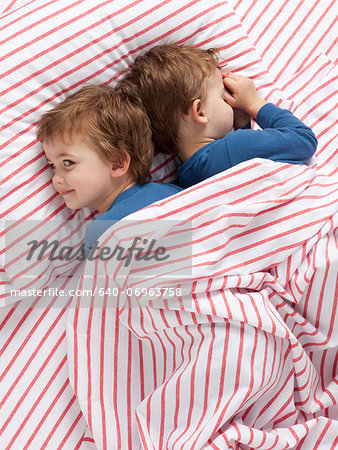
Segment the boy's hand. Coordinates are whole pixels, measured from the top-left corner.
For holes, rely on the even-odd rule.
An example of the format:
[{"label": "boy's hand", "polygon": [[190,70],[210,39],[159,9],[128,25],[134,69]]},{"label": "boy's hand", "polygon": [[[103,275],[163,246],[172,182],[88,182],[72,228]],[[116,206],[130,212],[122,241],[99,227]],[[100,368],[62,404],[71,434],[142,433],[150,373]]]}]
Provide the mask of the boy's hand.
[{"label": "boy's hand", "polygon": [[267,103],[267,102],[259,97],[254,84],[252,80],[243,76],[230,73],[226,74],[223,74],[223,82],[225,89],[224,100],[231,106],[242,111],[255,119],[261,107]]},{"label": "boy's hand", "polygon": [[233,108],[234,114],[234,128],[237,129],[241,128],[248,124],[250,121],[251,117],[245,112],[239,109],[235,108]]}]

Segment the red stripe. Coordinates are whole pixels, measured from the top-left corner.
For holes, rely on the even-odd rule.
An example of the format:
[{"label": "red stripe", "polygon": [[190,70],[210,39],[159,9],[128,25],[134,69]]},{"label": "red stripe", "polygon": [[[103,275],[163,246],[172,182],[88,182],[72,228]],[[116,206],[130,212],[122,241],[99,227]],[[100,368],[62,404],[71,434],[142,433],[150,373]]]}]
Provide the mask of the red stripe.
[{"label": "red stripe", "polygon": [[[196,426],[197,430],[201,429],[201,425],[207,414],[208,408],[209,393],[210,381],[210,369],[212,365],[212,354],[214,353],[215,333],[215,327],[218,326],[214,323],[210,324],[211,337],[211,341],[209,345],[207,363],[206,367],[206,371],[204,385],[205,386],[203,411],[199,421]],[[193,448],[195,448],[197,444],[198,438],[202,431],[202,429],[193,443]]]},{"label": "red stripe", "polygon": [[[336,300],[332,306],[330,324],[326,334],[326,339],[319,341],[321,342],[306,343],[302,346],[305,348],[312,346],[326,345],[331,339],[334,327],[338,304],[338,280],[336,280],[335,291],[335,295],[334,297]],[[311,335],[316,335],[319,333],[320,321],[321,312],[323,305],[325,290],[325,284],[327,280],[328,276],[328,272],[330,267],[330,261],[328,257],[329,238],[327,238],[326,249],[326,261],[324,278],[322,288],[319,296],[319,300],[315,325],[316,330]],[[310,334],[304,332],[300,335],[308,335]]]},{"label": "red stripe", "polygon": [[313,450],[315,450],[319,449],[322,444],[324,438],[327,431],[333,422],[331,419],[327,419],[326,422],[326,424],[314,445]]},{"label": "red stripe", "polygon": [[[119,339],[119,329],[120,325],[119,320],[119,310],[120,309],[116,308],[115,319],[115,324],[114,331],[115,329],[114,338],[114,350],[113,354],[114,358],[113,363],[113,386],[118,386],[118,377],[117,379],[118,371],[118,359],[121,357],[118,351]],[[112,404],[113,402],[114,415],[116,418],[114,425],[116,428],[116,433],[117,443],[116,441],[117,448],[121,448],[121,427],[119,421],[119,416],[117,400],[117,389],[113,389],[113,395]],[[143,426],[139,426],[139,430],[141,430]],[[138,420],[137,415],[135,420]]]},{"label": "red stripe", "polygon": [[[272,255],[281,252],[281,253],[285,251],[296,247],[302,245],[300,242],[297,242],[270,252],[265,255],[268,257]],[[224,270],[229,271],[233,270],[244,265],[258,261],[262,259],[261,255],[260,257],[252,259],[235,266],[231,266],[230,268],[224,268]],[[207,250],[201,253],[193,256],[196,258],[204,254],[205,255],[213,252],[219,250],[222,246],[221,247],[210,249],[212,250]],[[197,263],[192,267],[199,267],[205,265],[209,265],[214,263],[214,261],[208,261],[201,263]],[[237,253],[244,250],[246,250],[251,246],[247,246],[240,250],[239,249],[227,253],[227,256]],[[213,274],[213,276],[218,276],[223,274],[223,271]],[[307,224],[301,227],[302,229],[307,228]],[[160,277],[159,279],[159,284],[163,283]],[[270,238],[265,241],[276,239],[277,238]],[[136,282],[133,284],[132,282],[130,286],[135,286],[133,285],[138,283]],[[317,223],[319,221],[316,221],[311,224]],[[294,231],[290,231],[288,233],[290,234]],[[268,270],[267,266],[264,270]],[[254,245],[250,247],[255,247]],[[137,272],[136,270],[133,272]]]},{"label": "red stripe", "polygon": [[235,11],[237,9],[242,2],[242,0],[239,0],[235,6],[234,7]]},{"label": "red stripe", "polygon": [[[305,224],[291,229],[287,231],[282,232],[261,240],[236,249],[230,252],[226,252],[227,258],[235,254],[243,252],[252,248],[256,248],[259,246],[271,241],[277,240],[282,237],[302,230],[307,229],[311,226],[317,225],[323,223],[328,220],[330,220],[331,216],[327,216]],[[234,240],[252,233],[256,231],[255,229],[251,230],[251,229],[247,231],[230,237],[228,241],[229,243]],[[224,244],[223,243],[218,247],[212,248],[199,253],[194,256],[199,256],[204,255],[209,253],[213,253],[218,250],[223,248]],[[274,224],[284,221],[284,217],[278,221],[271,223]],[[271,254],[277,253],[281,250],[279,249],[272,252]],[[259,229],[264,229],[265,225],[256,228]],[[220,234],[220,231],[218,231],[213,234]],[[335,201],[330,203],[333,204],[337,202]],[[228,228],[235,226],[237,225],[232,225]],[[298,242],[297,245],[301,245]],[[258,257],[262,259],[262,256]],[[224,233],[224,230],[221,231]],[[268,256],[267,254],[264,256]]]},{"label": "red stripe", "polygon": [[[165,0],[160,4],[153,8],[149,11],[141,14],[125,23],[116,27],[103,35],[97,38],[68,54],[64,56],[60,59],[32,74],[30,76],[14,85],[9,87],[4,93],[6,93],[25,82],[48,70],[58,64],[68,59],[87,48],[122,29],[126,28],[137,21],[144,16],[166,4],[169,0]],[[114,18],[124,12],[141,2],[143,0],[135,0],[132,4],[128,5],[79,31],[37,54],[16,66],[10,69],[2,75],[4,77],[30,62],[43,55],[49,53],[54,49],[61,46],[86,32],[86,31],[91,30],[114,17]],[[114,48],[116,48],[120,45],[115,45],[112,49],[108,49],[96,55],[85,63],[78,66],[72,72],[76,71],[81,67],[109,52]],[[102,4],[98,5],[90,10],[83,13],[76,18],[81,18],[87,16],[91,12],[99,8],[104,4],[109,4],[112,0],[107,0]],[[71,20],[45,33],[42,37],[48,37],[50,33],[56,31],[65,26],[74,22],[73,17]],[[138,35],[141,34],[160,23],[165,21],[169,18],[168,16],[151,27],[149,27],[142,31],[127,39],[127,41],[131,40]],[[41,90],[41,86],[37,91],[33,91],[29,95]],[[8,105],[3,111],[7,110],[12,105]],[[64,78],[69,72],[62,74]],[[27,43],[21,48],[26,49]],[[79,4],[83,0],[78,0]],[[52,83],[49,83],[44,85],[47,86]],[[21,49],[16,49],[15,54],[16,52]],[[176,12],[171,15],[178,14]],[[38,39],[42,39],[40,35]],[[68,6],[65,10],[69,9]]]},{"label": "red stripe", "polygon": [[[130,333],[128,333],[128,348],[127,352],[128,352],[127,375],[127,396],[126,400],[127,408],[127,418],[132,417],[133,413],[132,406],[132,367],[133,353],[132,338]],[[127,433],[128,448],[132,448],[132,429],[131,422],[132,421],[128,420]],[[128,313],[128,322],[130,321],[131,315],[131,308],[129,308]]]},{"label": "red stripe", "polygon": [[[197,37],[203,31],[205,31],[217,24],[222,24],[223,26],[223,21],[226,19],[235,17],[235,14],[232,12],[219,17],[213,21],[209,22],[203,26],[197,28],[189,35],[184,36],[182,39],[177,41],[177,44],[182,44],[196,36]],[[213,36],[202,42],[197,45],[198,46],[204,45],[204,43],[208,42],[224,35],[231,32],[239,27],[239,25],[235,25],[237,26],[232,27]],[[219,5],[220,6],[224,5],[224,2],[214,5],[210,8],[202,12],[193,19],[203,17],[204,14],[217,9]],[[187,24],[187,22],[184,23]]]},{"label": "red stripe", "polygon": [[38,171],[34,173],[31,177],[27,178],[24,182],[20,183],[16,186],[10,191],[9,191],[2,197],[2,201],[3,200],[10,196],[14,194],[19,190],[34,182],[34,180],[44,173],[45,171],[49,169],[49,166],[46,165]]},{"label": "red stripe", "polygon": [[[332,108],[327,110],[324,114],[313,123],[311,124],[311,128],[314,128],[319,124],[325,123],[325,120],[329,115],[337,110],[337,104],[335,104]],[[332,124],[324,130],[321,132],[326,132],[331,129],[334,129],[334,124]],[[336,123],[337,125],[337,120]]]},{"label": "red stripe", "polygon": [[337,448],[338,446],[338,434],[337,437],[336,437],[334,442],[331,448],[329,449],[332,450],[333,450]]},{"label": "red stripe", "polygon": [[[69,430],[62,441],[61,441],[59,449],[60,448],[66,448],[65,445],[68,439],[71,435],[79,421],[83,418],[82,413],[80,412],[70,427]],[[46,443],[48,442],[46,441],[45,441]]]},{"label": "red stripe", "polygon": [[[0,150],[1,150],[5,148],[15,141],[15,140],[31,130],[36,124],[30,124],[26,129],[22,130],[15,135],[14,134],[11,138],[0,145]],[[24,153],[23,152],[25,148],[29,148],[33,146],[34,142],[29,142],[25,147],[20,149],[19,151],[14,154],[12,154],[1,164],[3,165],[8,162],[12,160],[16,156],[22,153]]]},{"label": "red stripe", "polygon": [[[33,91],[25,97],[20,99],[8,106],[8,108],[14,106],[28,97],[46,87],[56,83],[63,78],[85,66],[104,55],[108,53],[112,53],[116,48],[120,47],[122,43],[125,43],[141,35],[147,31],[159,25],[173,16],[177,15],[182,10],[188,8],[192,4],[189,4],[184,7],[152,25],[143,30],[115,45],[111,48],[105,50],[99,54],[78,66],[43,85],[37,90]],[[45,104],[56,98],[62,94],[86,82],[107,69],[104,67],[99,70],[95,73],[67,88],[61,91],[49,98],[21,116],[20,119],[24,116],[40,108]],[[101,40],[122,28],[128,26],[140,18],[148,14],[149,13],[143,13],[136,18],[116,28],[100,38]],[[79,49],[75,50],[57,62],[53,62],[53,66],[57,63],[66,59],[70,59],[75,54],[90,46],[95,42],[100,41],[97,38],[96,40],[86,45]],[[130,52],[117,60],[112,62],[110,65],[111,66],[122,60],[128,56],[146,46],[144,45],[135,50]],[[163,38],[175,30],[172,30],[153,40],[153,43]],[[152,9],[157,9],[170,0],[166,0],[161,4]],[[41,73],[48,69],[50,67],[47,67],[34,74]],[[174,29],[176,30],[184,26],[186,24],[184,23]],[[16,117],[11,123],[6,125],[6,127],[18,120]]]},{"label": "red stripe", "polygon": [[[19,356],[30,340],[40,325],[47,315],[49,311],[46,309],[35,323],[33,327],[18,349],[14,354],[11,360],[7,364],[6,368],[0,376],[0,382],[3,381],[6,376],[10,370],[17,360]],[[54,322],[47,334],[43,338],[40,343],[40,345],[34,352],[29,360],[30,361],[34,359],[34,354],[38,354],[37,353],[42,345],[47,339],[49,335],[57,324],[65,312],[64,308]],[[30,310],[24,316],[7,341],[4,346],[5,349],[14,338],[16,334],[23,324],[29,317]],[[53,306],[57,299],[56,295],[48,306],[49,308]],[[39,297],[34,301],[33,306],[36,306],[41,297]],[[10,393],[9,391],[6,396],[2,399],[4,403]],[[70,280],[67,280],[62,287],[64,289]],[[25,369],[20,373],[22,374]],[[27,367],[27,363],[25,367]]]},{"label": "red stripe", "polygon": [[[24,448],[29,448],[29,447],[31,443],[34,439],[38,432],[41,428],[45,421],[52,411],[52,410],[58,401],[60,400],[61,396],[69,385],[69,380],[66,380],[58,393],[53,400],[38,424],[37,425],[32,436],[31,437],[27,442]],[[70,401],[67,408],[64,410],[63,415],[76,401],[76,396],[74,395]],[[51,435],[49,435],[46,440],[48,442],[50,439]]]},{"label": "red stripe", "polygon": [[[19,219],[21,220],[25,220],[33,216],[34,216],[35,213],[39,212],[53,200],[59,194],[55,192],[53,195],[36,207],[36,208],[29,212],[24,216]],[[56,210],[50,213],[46,220],[52,219],[54,217],[63,209],[65,208],[65,204],[63,204]],[[21,201],[5,212],[7,214],[6,215],[12,212],[19,206],[25,203]]]},{"label": "red stripe", "polygon": [[[44,370],[58,348],[64,341],[65,337],[65,331],[60,337],[54,346],[44,362],[24,392],[21,396],[19,400],[13,408],[9,416],[0,430],[2,434],[13,419],[13,417],[16,413],[20,407],[21,401],[22,403],[29,393],[31,389],[38,380],[40,376]],[[2,407],[6,402],[21,378],[39,351],[46,338],[44,338],[40,345],[37,347],[28,361],[20,372],[18,376],[14,381],[11,388],[7,392],[3,398],[1,402]],[[47,335],[48,337],[52,330],[49,330]]]},{"label": "red stripe", "polygon": [[[8,17],[14,13],[14,11],[11,11],[5,15],[5,14],[0,15],[0,21],[5,20],[6,24],[2,27],[0,27],[0,31],[5,30],[7,31],[10,26],[18,22],[24,18],[39,11],[39,13],[40,13],[42,9],[48,6],[54,2],[54,0],[49,1],[51,2],[45,4],[41,4],[36,8],[31,9],[31,10],[26,13],[16,17],[12,22],[7,22]],[[25,7],[35,2],[35,0],[32,0],[26,3],[25,2]],[[12,3],[16,2],[18,0],[13,0]],[[22,9],[22,5],[21,8],[19,9]]]},{"label": "red stripe", "polygon": [[[178,332],[177,328],[173,328],[173,330],[177,337],[180,339],[181,343],[181,364],[178,366],[179,374],[177,378],[176,384],[175,395],[175,402],[174,421],[174,425],[171,432],[168,437],[167,442],[167,448],[169,448],[169,443],[174,432],[178,427],[178,423],[179,407],[181,403],[180,396],[180,381],[183,374],[183,370],[180,370],[182,367],[185,362],[184,354],[183,350],[186,343],[186,342]],[[188,351],[189,359],[190,357],[190,352]]]},{"label": "red stripe", "polygon": [[[314,52],[319,46],[322,42],[325,37],[337,23],[337,18],[335,17],[336,20],[333,20],[333,21],[326,29],[323,35],[319,36],[316,33],[317,43],[317,44],[313,46],[307,57],[305,58],[296,70],[297,71],[306,63]],[[302,48],[301,47],[304,43],[305,42],[309,41],[309,38],[314,36],[313,32],[317,29],[318,25],[323,20],[324,16],[328,17],[328,13],[331,12],[331,5],[333,10],[334,9],[335,1],[333,0],[332,2],[323,13],[314,25],[307,35],[300,44],[298,48]]]},{"label": "red stripe", "polygon": [[[175,440],[172,444],[172,448],[175,448],[176,444],[187,431],[190,428],[193,407],[193,403],[195,386],[195,379],[196,367],[198,359],[204,340],[204,335],[201,329],[202,324],[197,324],[196,330],[200,336],[191,334],[187,325],[184,329],[186,333],[190,339],[190,343],[188,351],[188,360],[186,357],[184,360],[186,369],[191,367],[189,371],[191,373],[190,380],[190,400],[187,415],[187,421],[185,429],[182,432]],[[191,365],[192,361],[193,361],[191,353],[194,344],[197,343],[197,338],[199,341],[196,352],[196,356],[194,359],[195,362]],[[179,413],[179,408],[178,408],[181,403],[176,403],[175,422],[177,422],[177,418]],[[181,371],[178,377],[177,382],[177,389],[181,382],[181,378],[185,371]],[[187,343],[186,337],[183,343]],[[188,386],[185,388],[188,389]]]},{"label": "red stripe", "polygon": [[[13,436],[11,441],[9,442],[8,447],[9,449],[14,444],[17,438],[35,410],[43,399],[56,377],[67,362],[67,357],[65,356],[62,360],[44,388],[42,389],[40,394],[28,412],[25,418],[21,423],[15,434]],[[48,411],[50,411],[53,405],[55,405],[56,401],[62,394],[65,389],[69,384],[68,379],[64,384],[56,397],[46,412],[43,417],[44,421],[48,415]],[[28,448],[30,443],[33,441],[36,435],[41,427],[43,421],[42,419],[36,427],[35,425],[34,432],[30,438],[25,445],[26,448]]]},{"label": "red stripe", "polygon": [[9,11],[13,7],[17,0],[12,0],[10,4],[8,5],[7,6],[2,12],[2,14],[4,14]]},{"label": "red stripe", "polygon": [[[290,0],[286,0],[283,4],[275,14],[270,21],[262,31],[254,43],[254,47],[256,48],[258,43],[261,39],[262,37],[267,35],[268,31],[275,22],[277,17],[279,17],[285,6],[289,1]],[[269,44],[261,54],[262,59],[264,56],[275,41],[275,40],[276,39],[271,37],[269,40]],[[287,23],[290,19],[287,19],[284,26],[279,29],[278,34],[280,34],[285,27]]]},{"label": "red stripe", "polygon": [[86,362],[87,388],[87,415],[88,425],[91,431],[93,429],[92,418],[92,403],[91,399],[92,395],[92,391],[91,387],[92,385],[91,362],[91,333],[92,323],[93,309],[92,298],[91,300],[91,304],[89,308],[88,314],[88,318],[86,338],[86,348],[87,358]]},{"label": "red stripe", "polygon": [[[105,359],[105,346],[106,320],[106,315],[107,301],[104,297],[104,302],[102,310],[101,332],[100,353],[100,404],[101,410],[102,432],[102,443],[103,449],[108,450],[107,444],[106,426],[107,427],[105,408],[104,391],[105,379],[104,375]],[[106,293],[109,286],[109,280],[107,276],[105,287],[105,291]]]},{"label": "red stripe", "polygon": [[173,171],[162,177],[156,180],[153,181],[155,182],[168,182],[168,180],[176,178],[176,170],[173,170]]},{"label": "red stripe", "polygon": [[[265,257],[268,257],[291,249],[296,248],[301,245],[303,241],[302,241],[283,247],[282,247],[277,250],[272,251],[266,254]],[[252,259],[242,263],[237,264],[226,269],[229,273],[230,272],[241,267],[246,266],[255,262],[261,261],[262,257],[260,256],[261,257],[252,258]],[[202,265],[206,265],[210,264],[211,265],[215,263],[214,261],[209,261],[208,263],[198,264],[194,267],[198,267]],[[219,276],[223,275],[224,271],[224,270],[214,273],[214,276]],[[271,267],[265,267],[264,270],[267,270]],[[302,227],[306,229],[306,226]]]},{"label": "red stripe", "polygon": [[[25,198],[18,202],[2,214],[0,214],[0,218],[2,218],[7,215],[20,206],[21,206],[27,202],[27,200],[28,200],[34,197],[39,193],[45,189],[45,188],[50,186],[51,182],[49,179],[47,182],[40,186],[34,191]],[[55,192],[50,199],[54,198],[57,194]],[[37,209],[41,209],[41,206]]]},{"label": "red stripe", "polygon": [[[29,316],[40,299],[38,296],[33,303],[31,308],[27,310],[27,311],[18,323],[12,332],[7,340],[2,346],[0,349],[0,356],[4,356],[3,355],[10,344],[13,340],[15,336]],[[3,329],[8,321],[14,313],[16,308],[14,306],[6,317],[0,324],[1,330]],[[3,379],[5,375],[5,373],[3,373],[0,377],[0,382],[4,380]]]},{"label": "red stripe", "polygon": [[[272,6],[273,0],[270,0],[269,3],[267,3],[263,10],[257,16],[257,18],[253,21],[251,25],[248,29],[247,32],[249,36],[250,34],[257,24],[262,18],[271,6]],[[249,9],[246,11],[248,12],[251,10]],[[244,18],[243,16],[242,20],[242,22]]]},{"label": "red stripe", "polygon": [[[277,412],[275,417],[272,419],[273,427],[277,429],[279,424],[282,424],[293,417],[293,419],[290,423],[294,423],[298,415],[298,411],[296,409],[292,409],[291,411],[286,414],[282,415],[282,412],[290,409],[290,403],[292,408],[294,400],[294,393],[292,392],[281,407],[279,411]],[[288,377],[287,381],[288,383],[291,377],[292,379],[293,374],[292,370]],[[280,416],[277,420],[274,420],[277,415]]]},{"label": "red stripe", "polygon": [[[164,442],[165,424],[165,414],[161,414],[160,437],[159,448],[168,448],[168,442],[170,437],[167,439],[166,446],[164,446]],[[168,333],[164,329],[163,331],[164,335],[170,344],[172,348],[173,355],[172,368],[173,373],[177,371],[176,364],[176,347],[174,342],[169,337]],[[163,406],[161,409],[162,412],[165,412],[165,392],[171,376],[167,381],[163,383],[163,388],[161,402]],[[181,359],[182,361],[179,367],[181,367],[184,359],[183,354],[181,354]],[[176,398],[179,397],[179,392],[177,392],[177,383],[176,385]],[[176,409],[178,405],[176,402]],[[173,431],[174,429],[177,427],[173,427]],[[163,314],[163,311],[160,312]],[[169,323],[168,326],[169,329]]]},{"label": "red stripe", "polygon": [[[29,80],[34,78],[38,75],[47,71],[61,62],[71,58],[75,55],[90,47],[94,44],[113,34],[115,32],[128,26],[132,23],[145,15],[145,12],[133,20],[128,22],[113,29],[102,36],[80,47],[56,61],[41,69],[15,84],[8,87],[3,93],[3,95],[9,92]],[[135,0],[132,4],[125,7],[106,17],[66,38],[50,47],[49,47],[18,65],[10,69],[1,76],[5,77],[12,72],[19,70],[19,68],[26,65],[30,62],[43,55],[49,53],[54,49],[66,43],[106,21],[124,12],[143,0]],[[49,82],[30,92],[25,96],[17,100],[13,103],[0,110],[0,113],[5,111],[23,101],[27,98],[40,91],[45,87],[55,83],[58,80],[66,77],[69,73],[76,72],[79,68],[84,66],[97,59],[109,51],[105,50],[78,66]],[[102,6],[100,5],[80,15],[78,19],[87,15],[92,11]],[[73,22],[74,19],[71,20],[57,27],[53,31],[57,31],[62,27]],[[38,109],[47,102],[45,101],[40,104]],[[29,111],[20,117],[26,116],[31,111]],[[44,35],[50,35],[51,31],[49,31]],[[110,3],[112,0],[107,0],[106,3]],[[13,119],[8,126],[16,120]],[[81,84],[81,82],[74,85],[75,86]],[[36,107],[31,110],[32,111],[36,110]],[[26,48],[27,44],[22,47]],[[55,94],[51,99],[56,97]],[[14,51],[17,52],[18,48]],[[82,0],[79,1],[80,4]]]},{"label": "red stripe", "polygon": [[[217,403],[215,407],[215,414],[217,414],[220,409],[222,401],[224,398],[224,388],[226,384],[225,376],[226,372],[227,365],[228,359],[230,331],[230,322],[226,321],[225,324],[225,337],[223,351],[223,355],[221,361],[222,361],[222,365],[220,373],[219,389],[219,393]],[[221,414],[214,428],[214,433],[218,430],[222,423],[225,412],[223,409],[223,414]]]},{"label": "red stripe", "polygon": [[[30,148],[34,146],[34,144],[38,142],[35,138],[34,141],[32,141],[27,144],[15,153],[12,153],[5,159],[1,162],[0,160],[0,167],[2,167],[8,163],[9,163],[14,160],[14,158],[22,154]],[[0,150],[4,149],[16,140],[12,137],[6,142],[2,145],[0,145]],[[29,126],[27,129],[23,130],[19,133],[16,135],[19,137],[27,132],[29,132],[32,127],[33,126]],[[9,173],[8,179],[12,178],[11,177]]]},{"label": "red stripe", "polygon": [[[271,336],[274,341],[273,363],[271,365],[274,370],[271,370],[270,376],[267,382],[262,385],[261,393],[263,397],[270,391],[275,393],[283,374],[283,378],[286,379],[285,365],[289,356],[291,352],[291,348],[289,344],[286,350],[284,354],[283,353],[283,358],[279,357],[277,362],[276,359],[282,350],[284,350],[283,346],[283,342],[278,338],[273,335]],[[258,426],[257,423],[261,416],[269,416],[269,423],[271,420],[271,413],[266,413],[274,403],[279,394],[282,390],[282,386],[275,395],[271,399],[271,395],[269,396],[269,400],[259,412],[259,415],[256,419],[253,424],[254,427]],[[279,343],[280,348],[277,348],[277,344],[276,342],[277,338]]]},{"label": "red stripe", "polygon": [[[47,22],[49,19],[54,17],[65,11],[67,11],[77,4],[78,4],[82,1],[78,0],[77,3],[70,5],[65,8],[55,12],[30,25],[23,28],[9,36],[1,42],[0,40],[0,45],[5,44],[15,38],[28,31],[32,31],[33,28],[44,22]],[[21,46],[17,47],[7,54],[3,55],[0,59],[0,62],[22,50],[27,48],[32,44],[40,40],[40,35],[31,41],[27,42]],[[34,11],[32,11],[19,18],[20,21],[24,17],[31,15]],[[46,33],[41,35],[41,39],[49,35],[48,34]],[[8,27],[12,24],[9,24],[4,27],[8,33]],[[52,32],[61,28],[60,26],[50,31]],[[5,77],[8,72],[5,72],[4,75]],[[37,11],[40,9],[38,8],[34,10]],[[18,18],[15,22],[12,23],[18,22]],[[52,4],[53,2],[49,3]],[[46,5],[42,6],[45,7]]]},{"label": "red stripe", "polygon": [[[67,415],[70,409],[76,401],[76,396],[73,396],[69,401],[67,406],[59,417],[54,426],[44,441],[41,446],[41,449],[45,449],[50,442],[52,437],[57,431],[60,425],[63,421]],[[73,419],[74,418],[69,419],[71,420],[72,419],[74,420],[74,426],[79,421],[81,417],[81,412],[78,417]]]},{"label": "red stripe", "polygon": [[[315,9],[321,1],[322,0],[317,0],[316,2],[308,12],[303,19],[297,26],[287,41],[282,47],[281,49],[273,59],[270,64],[269,67],[270,67],[274,64],[291,41],[295,36],[301,27],[303,27],[309,17],[314,11]],[[307,38],[303,40],[293,52],[291,58],[292,59],[294,58],[294,54],[295,56],[299,50],[304,44],[315,28],[316,27],[312,27],[309,33],[307,34]],[[287,62],[282,68],[274,80],[278,80],[283,74],[284,73],[289,62]],[[293,13],[290,17],[290,21],[292,17],[293,19],[294,14]]]},{"label": "red stripe", "polygon": [[243,362],[243,358],[244,336],[244,324],[240,322],[240,332],[239,341],[238,352],[236,369],[235,382],[234,389],[232,394],[224,406],[221,414],[223,417],[226,413],[226,412],[232,401],[238,393],[239,383],[240,380],[241,366]]},{"label": "red stripe", "polygon": [[332,43],[325,53],[328,57],[329,56],[331,51],[336,48],[337,43],[338,39],[337,37],[336,39],[334,39]]},{"label": "red stripe", "polygon": [[155,167],[153,167],[150,173],[151,173],[152,176],[156,171],[158,171],[167,165],[175,159],[175,155],[171,155],[165,160],[161,163]]},{"label": "red stripe", "polygon": [[[303,116],[302,116],[301,120],[303,121],[314,111],[320,106],[324,104],[325,102],[329,100],[335,95],[334,93],[330,93],[329,95],[320,101],[307,111],[307,113]],[[332,126],[331,124],[330,129]]]},{"label": "red stripe", "polygon": [[[69,25],[99,9],[105,4],[111,3],[111,0],[106,0],[106,1],[86,11],[79,15],[76,15],[69,20],[55,27],[20,46],[17,47],[7,54],[2,56],[0,59],[2,61],[11,56],[14,55],[22,50],[27,50],[27,48],[35,43]],[[49,19],[54,18],[63,12],[67,12],[77,5],[81,4],[83,0],[77,0],[76,2],[52,13],[44,17],[33,24],[31,24],[26,27],[21,29],[8,37],[0,43],[3,44],[20,35],[28,31],[31,33],[33,28],[44,22],[48,22]],[[26,60],[27,62],[32,61],[37,57],[49,52],[52,49],[58,47],[56,45],[46,49],[32,58]],[[86,28],[82,31],[84,32],[111,18],[112,14]],[[21,66],[26,65],[26,62],[21,62],[20,65],[13,68],[1,75],[4,77]],[[63,40],[60,44],[62,44],[70,40],[75,36],[79,35],[79,32],[73,35],[69,38]],[[119,12],[115,13],[119,15]]]},{"label": "red stripe", "polygon": [[303,90],[314,80],[318,77],[318,74],[331,64],[330,61],[326,61],[328,62],[322,64],[314,73],[313,70],[313,66],[318,63],[317,62],[317,61],[320,57],[320,55],[319,55],[301,70],[296,73],[288,82],[283,85],[282,90],[284,90],[291,85],[292,85],[293,82],[297,81],[302,78],[304,74],[308,71],[309,71],[313,74],[307,80],[306,84],[303,85],[298,88],[299,89],[295,91],[287,98],[293,98],[297,95]]}]

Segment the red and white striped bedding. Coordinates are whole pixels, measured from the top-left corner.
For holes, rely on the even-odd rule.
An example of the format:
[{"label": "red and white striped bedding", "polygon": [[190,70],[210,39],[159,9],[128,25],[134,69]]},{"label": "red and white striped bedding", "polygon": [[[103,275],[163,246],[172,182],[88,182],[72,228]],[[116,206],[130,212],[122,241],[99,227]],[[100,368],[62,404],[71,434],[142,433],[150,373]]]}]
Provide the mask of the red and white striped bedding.
[{"label": "red and white striped bedding", "polygon": [[[155,5],[149,1],[23,1],[5,1],[0,19],[1,115],[2,248],[3,286],[1,317],[1,449],[37,448],[64,449],[191,448],[333,449],[338,446],[337,259],[337,157],[335,137],[336,77],[334,61],[334,19],[331,3],[323,0],[290,2],[200,1],[167,0]],[[174,268],[170,281],[159,264],[156,279],[146,278],[150,266],[125,270],[121,279],[118,266],[88,261],[85,267],[57,266],[42,261],[29,272],[18,242],[18,224],[18,220],[35,225],[68,222],[61,235],[80,241],[84,220],[92,215],[90,211],[70,212],[50,185],[50,174],[41,148],[34,138],[34,126],[40,114],[85,82],[112,82],[141,49],[165,41],[186,42],[209,47],[220,47],[229,69],[253,77],[262,96],[293,111],[316,132],[319,142],[317,154],[309,166],[292,166],[261,160],[251,160],[133,215],[131,219],[148,220],[147,230],[155,223],[154,235],[159,243],[167,241],[173,231],[179,237],[185,225],[194,229],[187,247],[185,266],[192,268],[182,277],[182,267]],[[140,308],[127,306],[137,299],[119,296],[119,308],[109,308],[114,297],[98,295],[108,286],[150,287],[159,282],[182,289],[183,295],[175,300],[160,298]],[[79,290],[96,289],[96,295],[14,297],[5,294],[6,286],[63,288],[66,292],[79,282]],[[175,170],[175,160],[156,159],[153,166],[154,179],[171,181]],[[118,224],[103,236],[113,245],[122,239]],[[123,226],[123,239],[131,239],[137,232],[136,223]],[[80,226],[75,233],[70,230],[74,224]],[[93,278],[96,269],[103,277]]]}]

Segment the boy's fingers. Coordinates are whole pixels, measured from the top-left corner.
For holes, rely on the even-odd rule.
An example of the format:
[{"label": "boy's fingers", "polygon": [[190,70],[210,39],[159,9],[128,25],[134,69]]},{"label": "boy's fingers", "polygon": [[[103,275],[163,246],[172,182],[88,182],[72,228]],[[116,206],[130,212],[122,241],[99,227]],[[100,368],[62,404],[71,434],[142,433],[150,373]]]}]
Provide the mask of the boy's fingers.
[{"label": "boy's fingers", "polygon": [[238,80],[242,78],[240,75],[232,73],[233,72],[227,72],[221,75],[225,75],[227,77],[225,78],[230,78],[234,80]]},{"label": "boy's fingers", "polygon": [[227,91],[225,91],[223,95],[223,99],[231,106],[234,106],[235,104],[235,100],[231,94]]},{"label": "boy's fingers", "polygon": [[230,91],[233,91],[236,84],[236,81],[233,79],[229,77],[227,77],[223,79],[223,83],[226,88],[230,89]]}]

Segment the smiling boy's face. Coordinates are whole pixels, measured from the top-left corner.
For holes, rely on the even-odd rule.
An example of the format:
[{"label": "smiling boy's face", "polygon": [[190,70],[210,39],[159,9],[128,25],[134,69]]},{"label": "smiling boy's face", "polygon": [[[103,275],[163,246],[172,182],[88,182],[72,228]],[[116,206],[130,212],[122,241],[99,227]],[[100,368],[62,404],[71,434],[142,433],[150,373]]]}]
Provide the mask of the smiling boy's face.
[{"label": "smiling boy's face", "polygon": [[101,212],[107,211],[114,200],[124,188],[121,185],[121,178],[112,175],[114,174],[113,163],[102,158],[95,150],[91,149],[83,139],[79,136],[75,135],[72,140],[65,143],[62,139],[56,138],[47,142],[43,142],[43,147],[49,164],[54,171],[53,182],[55,189],[62,195],[67,206],[71,209],[78,209],[87,207],[99,210]]}]

